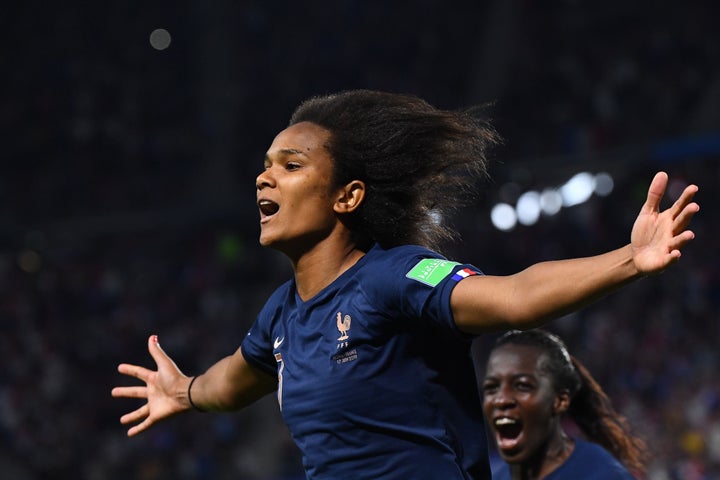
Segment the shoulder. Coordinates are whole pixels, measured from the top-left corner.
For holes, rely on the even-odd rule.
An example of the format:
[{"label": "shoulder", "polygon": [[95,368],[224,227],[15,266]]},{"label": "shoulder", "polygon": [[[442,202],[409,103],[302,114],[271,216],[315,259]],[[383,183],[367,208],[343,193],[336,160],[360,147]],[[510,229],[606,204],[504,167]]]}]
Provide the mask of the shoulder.
[{"label": "shoulder", "polygon": [[[636,480],[620,462],[601,446],[592,442],[576,439],[575,449],[569,458],[558,468],[547,476],[547,480],[573,480],[577,479],[592,480]],[[502,462],[493,472],[493,480],[511,480],[510,472],[508,464]]]},{"label": "shoulder", "polygon": [[[586,478],[609,480],[633,480],[634,478],[626,468],[616,458],[600,445],[595,443],[579,439],[576,439],[575,449],[570,457],[558,472],[563,471],[563,478],[571,478],[571,474],[581,474]],[[592,472],[592,477],[586,476]]]},{"label": "shoulder", "polygon": [[372,290],[384,289],[410,278],[411,273],[418,264],[425,260],[447,261],[440,254],[422,247],[411,245],[407,245],[386,249],[376,246],[369,251],[361,261],[362,265],[355,274]]},{"label": "shoulder", "polygon": [[452,272],[453,267],[459,264],[447,259],[438,253],[423,247],[414,245],[406,245],[385,249],[377,246],[370,250],[366,256],[363,267],[357,272],[359,281],[363,282],[365,293],[383,296],[397,294],[405,295],[408,289],[422,291],[430,291]]},{"label": "shoulder", "polygon": [[575,439],[575,447],[572,457],[576,456],[585,460],[591,460],[595,459],[600,460],[611,460],[617,461],[608,451],[598,444],[596,443],[580,439]]},{"label": "shoulder", "polygon": [[509,467],[507,463],[500,461],[498,465],[492,472],[492,480],[511,480],[511,477]]},{"label": "shoulder", "polygon": [[421,246],[413,245],[405,245],[386,249],[376,246],[367,253],[367,271],[376,273],[380,270],[383,275],[377,281],[392,281],[410,279],[427,285],[433,286],[452,272],[453,268],[460,263],[449,260],[440,254]]},{"label": "shoulder", "polygon": [[447,260],[442,255],[434,251],[424,247],[416,245],[403,245],[385,249],[376,244],[367,254],[368,260],[374,263],[399,264],[409,264],[415,261],[428,258],[433,259],[438,259]]},{"label": "shoulder", "polygon": [[370,250],[359,275],[355,276],[355,281],[362,284],[361,289],[364,296],[377,310],[389,316],[410,319],[422,318],[438,322],[456,331],[450,306],[450,296],[455,285],[464,278],[471,275],[482,274],[475,267],[450,260],[436,252],[420,246],[412,245],[405,245],[387,249],[383,249],[377,246]]}]

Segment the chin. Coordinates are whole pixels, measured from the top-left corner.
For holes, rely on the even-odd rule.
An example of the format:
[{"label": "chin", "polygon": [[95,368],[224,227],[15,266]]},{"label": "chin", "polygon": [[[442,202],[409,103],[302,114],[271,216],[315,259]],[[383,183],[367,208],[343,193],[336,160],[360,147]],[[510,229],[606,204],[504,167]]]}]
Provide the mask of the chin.
[{"label": "chin", "polygon": [[260,235],[259,242],[260,246],[274,250],[284,254],[292,258],[291,252],[295,250],[290,246],[293,244],[285,241],[274,237],[269,237]]},{"label": "chin", "polygon": [[264,247],[271,247],[279,242],[277,237],[261,231],[259,238],[259,244]]},{"label": "chin", "polygon": [[528,455],[525,454],[524,450],[520,449],[515,449],[515,450],[503,452],[504,451],[497,451],[504,462],[510,465],[521,465],[529,461]]}]

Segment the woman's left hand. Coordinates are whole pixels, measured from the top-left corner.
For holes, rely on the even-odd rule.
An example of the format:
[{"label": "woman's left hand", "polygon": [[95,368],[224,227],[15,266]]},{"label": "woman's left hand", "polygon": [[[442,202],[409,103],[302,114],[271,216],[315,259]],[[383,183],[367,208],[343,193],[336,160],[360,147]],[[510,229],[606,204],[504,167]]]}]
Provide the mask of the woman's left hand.
[{"label": "woman's left hand", "polygon": [[681,257],[681,249],[694,238],[694,234],[688,227],[692,218],[699,210],[699,205],[692,200],[699,188],[695,185],[688,185],[672,206],[665,210],[659,211],[660,205],[668,184],[668,175],[664,172],[658,172],[649,186],[647,199],[635,221],[631,234],[631,245],[633,252],[633,260],[639,272],[645,274],[657,273],[662,271]]}]

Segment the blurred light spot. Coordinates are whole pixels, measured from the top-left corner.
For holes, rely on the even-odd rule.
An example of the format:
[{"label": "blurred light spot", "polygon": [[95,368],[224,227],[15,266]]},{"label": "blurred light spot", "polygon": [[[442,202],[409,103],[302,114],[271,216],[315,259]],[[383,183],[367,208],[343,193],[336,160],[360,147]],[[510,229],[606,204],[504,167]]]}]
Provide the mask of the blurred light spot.
[{"label": "blurred light spot", "polygon": [[600,173],[595,176],[595,193],[599,196],[607,196],[613,191],[614,187],[614,181],[612,177],[607,173]]},{"label": "blurred light spot", "polygon": [[217,246],[217,251],[220,258],[225,264],[233,264],[239,261],[243,253],[243,246],[239,237],[232,234],[225,234],[218,239]]},{"label": "blurred light spot", "polygon": [[550,216],[557,214],[561,210],[562,206],[562,197],[560,193],[556,190],[552,189],[545,189],[540,196],[540,207],[543,213]]},{"label": "blurred light spot", "polygon": [[20,269],[27,273],[37,273],[40,269],[42,265],[42,260],[39,254],[32,250],[27,249],[20,252],[17,258],[17,263]]},{"label": "blurred light spot", "polygon": [[437,225],[442,225],[443,223],[443,216],[441,212],[439,210],[435,209],[431,209],[428,214],[432,222]]},{"label": "blurred light spot", "polygon": [[517,218],[520,223],[524,225],[533,225],[538,221],[540,214],[540,195],[534,191],[528,191],[520,196],[516,205]]},{"label": "blurred light spot", "polygon": [[149,39],[151,46],[157,50],[163,50],[167,49],[170,45],[172,39],[170,34],[167,30],[160,28],[161,29],[156,29],[151,32]]},{"label": "blurred light spot", "polygon": [[515,225],[517,220],[515,210],[510,204],[501,203],[494,206],[491,212],[491,220],[494,226],[500,230],[507,231],[512,229]]},{"label": "blurred light spot", "polygon": [[567,183],[560,187],[560,191],[563,201],[563,206],[568,207],[580,204],[588,200],[591,196],[595,187],[595,181],[594,176],[586,172],[575,174]]}]

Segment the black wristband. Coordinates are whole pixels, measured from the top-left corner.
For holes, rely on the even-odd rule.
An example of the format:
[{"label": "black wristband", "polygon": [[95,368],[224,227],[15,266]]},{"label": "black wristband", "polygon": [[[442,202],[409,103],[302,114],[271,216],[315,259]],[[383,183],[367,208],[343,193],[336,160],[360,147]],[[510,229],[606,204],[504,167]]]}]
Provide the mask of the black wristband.
[{"label": "black wristband", "polygon": [[194,410],[200,412],[205,412],[205,410],[201,408],[198,407],[193,401],[191,395],[191,389],[193,384],[198,377],[199,376],[193,376],[190,382],[189,383],[187,391],[187,396],[189,403]]}]

